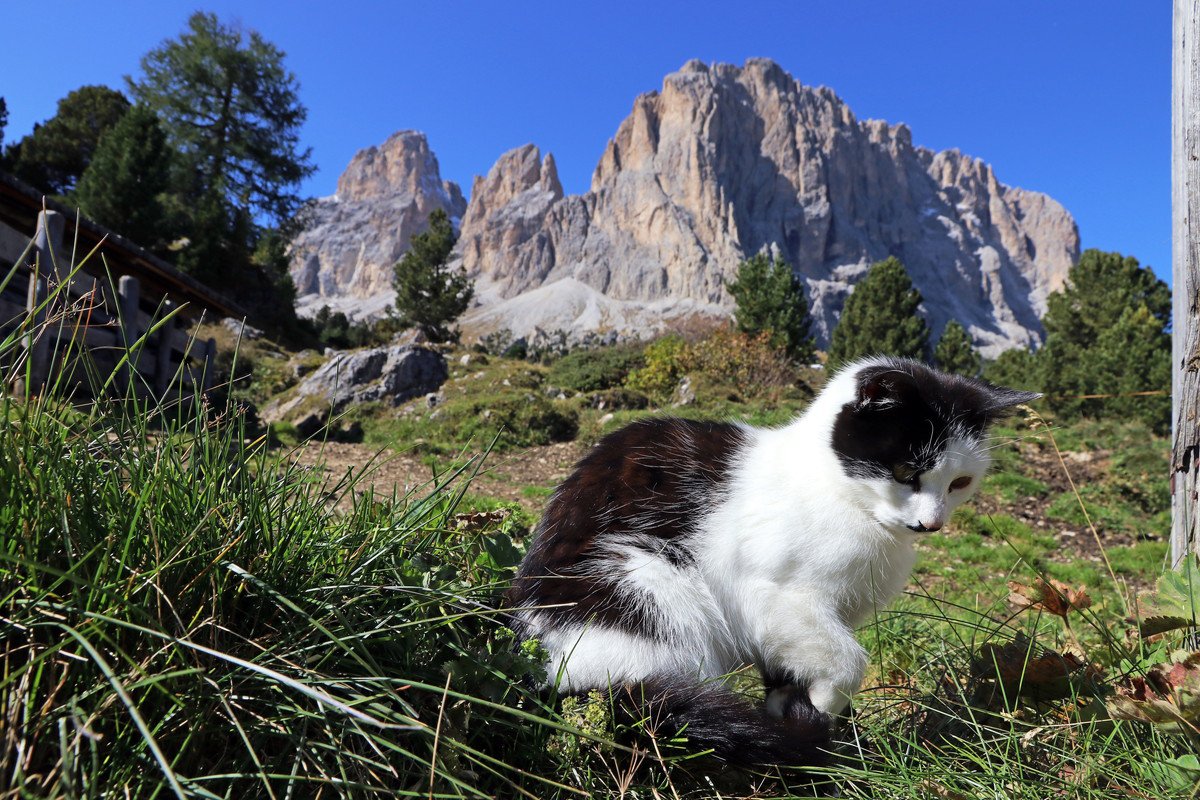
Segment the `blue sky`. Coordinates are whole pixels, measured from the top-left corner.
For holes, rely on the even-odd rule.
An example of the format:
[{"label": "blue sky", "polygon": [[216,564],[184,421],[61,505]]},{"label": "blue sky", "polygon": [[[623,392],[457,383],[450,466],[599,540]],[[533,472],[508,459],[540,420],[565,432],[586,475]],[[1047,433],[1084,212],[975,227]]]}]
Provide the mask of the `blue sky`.
[{"label": "blue sky", "polygon": [[201,6],[164,0],[99,3],[68,0],[54,5],[23,2],[7,4],[5,48],[0,90],[11,110],[5,141],[13,141],[53,114],[56,101],[73,88],[94,82],[122,88],[124,75],[136,75],[141,54],[182,30],[187,16],[198,7],[257,30],[285,51],[310,114],[302,135],[320,171],[303,187],[311,195],[328,195],[354,152],[406,127],[425,131],[447,177],[469,192],[472,176],[485,173],[502,151],[529,142],[555,154],[567,192],[585,191],[605,143],[628,113],[637,94],[660,88],[662,77],[692,58],[740,63],[750,56],[769,56],[805,84],[831,86],[861,118],[909,123],[915,143],[936,149],[954,147],[991,163],[1005,184],[1046,192],[1064,204],[1079,223],[1083,245],[1133,254],[1165,278],[1170,273],[1170,1],[1063,0],[1045,1],[939,0],[807,2],[526,2],[209,2]]}]

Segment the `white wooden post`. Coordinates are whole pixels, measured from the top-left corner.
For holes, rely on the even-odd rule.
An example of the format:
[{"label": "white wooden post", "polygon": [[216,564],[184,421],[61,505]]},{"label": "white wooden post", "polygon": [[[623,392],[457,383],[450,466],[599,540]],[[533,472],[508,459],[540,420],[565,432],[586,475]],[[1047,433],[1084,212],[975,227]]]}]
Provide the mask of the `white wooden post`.
[{"label": "white wooden post", "polygon": [[1200,517],[1197,513],[1198,472],[1200,468],[1200,295],[1200,40],[1200,0],[1174,0],[1172,90],[1173,325],[1172,348],[1173,440],[1171,470],[1172,518],[1171,544],[1173,564],[1177,565],[1188,552],[1197,552],[1200,541]]},{"label": "white wooden post", "polygon": [[49,284],[52,275],[56,285],[65,273],[64,267],[59,267],[65,222],[61,215],[53,211],[43,211],[39,213],[34,240],[34,266],[31,272],[26,304],[26,310],[30,323],[30,330],[25,339],[25,347],[27,351],[29,382],[17,393],[27,395],[42,391],[50,376],[50,331],[44,328],[48,309],[42,307],[52,288]]},{"label": "white wooden post", "polygon": [[128,355],[128,362],[121,370],[121,386],[126,389],[135,388],[138,380],[137,365],[138,348],[134,347],[139,335],[138,326],[139,318],[140,284],[136,277],[125,275],[118,279],[118,302],[120,318],[122,344]]}]

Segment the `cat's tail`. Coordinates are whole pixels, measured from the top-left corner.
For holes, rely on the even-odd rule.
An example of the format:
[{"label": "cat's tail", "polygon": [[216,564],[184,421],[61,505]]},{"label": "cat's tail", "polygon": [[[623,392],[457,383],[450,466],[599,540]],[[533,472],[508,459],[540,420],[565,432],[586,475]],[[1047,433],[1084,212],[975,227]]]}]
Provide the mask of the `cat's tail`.
[{"label": "cat's tail", "polygon": [[795,768],[820,767],[829,763],[830,723],[828,716],[817,710],[803,693],[787,705],[781,718],[771,715],[761,706],[756,706],[719,683],[700,683],[673,676],[660,676],[626,686],[614,693],[615,705],[624,722],[644,725],[652,735],[664,738],[686,737],[690,749],[711,749],[718,758],[739,767],[756,768],[773,765]]}]

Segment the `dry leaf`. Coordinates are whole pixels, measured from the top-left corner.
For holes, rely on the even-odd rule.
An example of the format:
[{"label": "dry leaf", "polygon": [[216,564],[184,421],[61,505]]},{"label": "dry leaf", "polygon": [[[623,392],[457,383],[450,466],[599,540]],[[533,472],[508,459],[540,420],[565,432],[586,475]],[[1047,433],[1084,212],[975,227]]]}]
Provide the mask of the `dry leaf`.
[{"label": "dry leaf", "polygon": [[972,665],[973,676],[986,682],[997,682],[1009,697],[1022,696],[1040,700],[1060,699],[1072,696],[1076,687],[1081,681],[1098,677],[1100,671],[1072,652],[1061,653],[1050,650],[1038,651],[1024,635],[1018,634],[1013,642],[1003,645],[985,644]]},{"label": "dry leaf", "polygon": [[1009,602],[1020,608],[1032,608],[1042,610],[1065,619],[1071,610],[1080,611],[1091,606],[1092,602],[1084,584],[1073,590],[1063,582],[1053,579],[1048,580],[1038,579],[1031,585],[1025,585],[1015,581],[1009,581],[1008,585],[1011,591]]},{"label": "dry leaf", "polygon": [[1198,732],[1200,723],[1200,652],[1179,651],[1173,655],[1171,662],[1154,665],[1146,672],[1145,677],[1133,676],[1116,686],[1116,694],[1106,703],[1111,716],[1117,719],[1137,720],[1154,724],[1169,732]]},{"label": "dry leaf", "polygon": [[454,515],[455,529],[465,531],[474,531],[479,530],[502,521],[512,514],[512,510],[508,508],[502,508],[491,511],[484,511]]}]

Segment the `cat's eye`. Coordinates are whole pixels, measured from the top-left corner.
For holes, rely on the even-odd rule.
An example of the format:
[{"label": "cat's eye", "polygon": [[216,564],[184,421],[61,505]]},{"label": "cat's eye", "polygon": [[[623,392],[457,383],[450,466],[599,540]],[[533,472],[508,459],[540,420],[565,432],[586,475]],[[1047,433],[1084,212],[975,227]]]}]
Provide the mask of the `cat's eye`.
[{"label": "cat's eye", "polygon": [[919,470],[904,464],[898,464],[894,466],[892,471],[893,477],[897,482],[904,484],[909,484],[913,482],[919,474]]},{"label": "cat's eye", "polygon": [[972,479],[970,476],[960,476],[950,483],[949,489],[952,491],[964,489],[968,487],[971,483]]}]

